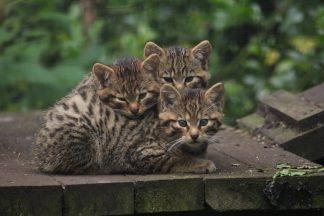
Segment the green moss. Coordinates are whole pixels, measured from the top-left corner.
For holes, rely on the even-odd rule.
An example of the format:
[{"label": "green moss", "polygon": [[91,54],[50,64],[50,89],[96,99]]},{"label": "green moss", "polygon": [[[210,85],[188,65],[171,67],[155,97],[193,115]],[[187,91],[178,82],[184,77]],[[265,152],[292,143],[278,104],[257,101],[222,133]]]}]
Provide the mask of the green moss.
[{"label": "green moss", "polygon": [[251,132],[255,129],[261,126],[265,123],[265,119],[261,116],[255,113],[238,120],[238,124],[240,127],[240,128],[249,132]]},{"label": "green moss", "polygon": [[127,183],[119,183],[115,184],[107,184],[85,185],[78,185],[70,186],[66,187],[64,196],[65,212],[63,212],[67,215],[109,215],[128,214],[132,214],[134,210],[133,184]]},{"label": "green moss", "polygon": [[143,182],[138,183],[137,187],[136,198],[136,211],[140,213],[167,212],[178,211],[198,210],[203,209],[204,198],[203,195],[203,184],[202,180],[198,179],[184,179],[180,180],[172,180],[162,181]]},{"label": "green moss", "polygon": [[51,216],[61,215],[62,207],[61,198],[62,200],[62,193],[59,187],[54,187],[50,186],[46,187],[31,187],[6,187],[0,188],[0,209],[1,215],[46,215]]}]

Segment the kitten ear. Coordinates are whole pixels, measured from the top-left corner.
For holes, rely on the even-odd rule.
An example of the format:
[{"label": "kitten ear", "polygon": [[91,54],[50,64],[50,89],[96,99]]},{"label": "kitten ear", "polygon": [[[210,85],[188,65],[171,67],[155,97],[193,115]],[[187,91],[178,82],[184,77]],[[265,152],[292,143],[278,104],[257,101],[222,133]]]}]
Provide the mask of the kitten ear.
[{"label": "kitten ear", "polygon": [[96,78],[99,82],[102,87],[104,87],[107,82],[111,77],[114,72],[114,70],[110,67],[107,65],[106,65],[99,63],[95,63],[93,66],[92,72],[93,72]]},{"label": "kitten ear", "polygon": [[191,55],[195,58],[202,62],[204,64],[208,62],[212,49],[212,47],[209,41],[208,40],[204,40],[197,45],[191,49]]},{"label": "kitten ear", "polygon": [[154,79],[156,80],[156,79],[158,75],[160,60],[157,54],[152,54],[146,58],[141,64],[141,68]]},{"label": "kitten ear", "polygon": [[221,109],[223,109],[224,103],[224,85],[221,83],[216,83],[208,89],[205,93],[205,99],[211,103],[216,105],[217,106]]},{"label": "kitten ear", "polygon": [[146,58],[152,54],[156,54],[160,57],[164,56],[165,52],[163,49],[163,48],[160,47],[156,44],[152,42],[147,42],[144,48],[144,58]]},{"label": "kitten ear", "polygon": [[172,86],[168,84],[166,84],[162,86],[160,90],[160,96],[161,106],[162,110],[168,109],[168,108],[172,107],[180,102],[181,96],[177,89]]}]

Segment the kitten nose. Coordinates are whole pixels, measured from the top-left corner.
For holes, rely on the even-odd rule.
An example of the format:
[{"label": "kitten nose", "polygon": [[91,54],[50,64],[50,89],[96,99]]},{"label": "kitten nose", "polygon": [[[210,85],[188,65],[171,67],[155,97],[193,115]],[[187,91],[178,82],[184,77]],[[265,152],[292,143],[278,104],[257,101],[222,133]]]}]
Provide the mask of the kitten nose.
[{"label": "kitten nose", "polygon": [[137,108],[133,108],[135,109],[131,109],[132,114],[136,115],[139,111],[139,109]]},{"label": "kitten nose", "polygon": [[130,104],[130,110],[132,114],[136,115],[139,111],[139,109],[138,104]]},{"label": "kitten nose", "polygon": [[190,138],[191,136],[192,140],[196,141],[197,140],[199,136],[199,132],[197,128],[195,127],[193,127],[191,128],[189,134],[190,132]]},{"label": "kitten nose", "polygon": [[196,141],[197,140],[199,135],[197,134],[191,134],[191,136],[192,140]]},{"label": "kitten nose", "polygon": [[184,87],[182,83],[175,83],[175,87],[178,89],[183,89],[183,87]]}]

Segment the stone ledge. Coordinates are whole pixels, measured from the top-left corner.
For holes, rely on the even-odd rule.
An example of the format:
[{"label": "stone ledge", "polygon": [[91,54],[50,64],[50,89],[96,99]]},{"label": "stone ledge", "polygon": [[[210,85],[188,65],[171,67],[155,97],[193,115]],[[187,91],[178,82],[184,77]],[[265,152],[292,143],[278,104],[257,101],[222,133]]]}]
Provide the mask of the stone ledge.
[{"label": "stone ledge", "polygon": [[261,99],[262,106],[260,108],[264,110],[270,109],[271,112],[279,116],[280,119],[284,121],[289,125],[303,129],[309,129],[318,123],[320,123],[324,116],[324,109],[308,101],[306,101],[294,94],[281,90],[280,90],[272,94]]},{"label": "stone ledge", "polygon": [[187,211],[204,210],[204,184],[203,179],[198,176],[189,175],[189,176],[166,175],[162,176],[158,174],[157,176],[150,177],[137,177],[135,185],[135,211],[138,213],[171,212],[183,211]]},{"label": "stone ledge", "polygon": [[317,174],[312,176],[296,177],[285,177],[276,179],[273,188],[273,193],[277,193],[275,197],[267,197],[268,190],[267,186],[271,183],[272,179],[271,175],[259,175],[248,177],[244,176],[232,178],[221,178],[207,177],[205,186],[206,194],[206,203],[213,209],[219,211],[239,210],[270,209],[299,209],[322,208],[324,207],[324,174]]},{"label": "stone ledge", "polygon": [[1,215],[7,215],[5,216],[16,215],[44,215],[53,216],[62,215],[62,207],[63,191],[60,186],[41,186],[12,186],[14,187],[6,186],[0,186],[0,209]]},{"label": "stone ledge", "polygon": [[[39,125],[40,113],[35,113],[0,115],[0,168],[0,212],[5,215],[115,215],[141,213],[151,213],[194,212],[203,210],[224,211],[231,211],[235,209],[243,209],[259,210],[271,208],[271,202],[266,199],[261,191],[265,188],[267,181],[271,179],[274,172],[274,166],[278,163],[289,163],[297,166],[306,164],[311,165],[317,165],[312,162],[276,147],[269,148],[257,142],[244,132],[223,126],[218,135],[220,143],[210,145],[208,152],[208,158],[214,161],[219,170],[216,174],[208,175],[99,175],[95,176],[83,175],[76,176],[60,175],[45,175],[36,170],[30,162],[31,158],[30,151],[33,141],[32,137]],[[297,209],[305,209],[324,208],[320,191],[315,190],[315,185],[312,189],[314,202],[291,207]],[[293,185],[297,181],[305,184],[323,181],[324,173],[320,175],[313,175],[300,178],[287,178],[287,184]],[[260,201],[259,204],[253,204],[253,197]],[[288,198],[284,196],[280,202],[285,203]],[[234,200],[231,206],[226,200]],[[297,191],[296,195],[303,192]]]}]

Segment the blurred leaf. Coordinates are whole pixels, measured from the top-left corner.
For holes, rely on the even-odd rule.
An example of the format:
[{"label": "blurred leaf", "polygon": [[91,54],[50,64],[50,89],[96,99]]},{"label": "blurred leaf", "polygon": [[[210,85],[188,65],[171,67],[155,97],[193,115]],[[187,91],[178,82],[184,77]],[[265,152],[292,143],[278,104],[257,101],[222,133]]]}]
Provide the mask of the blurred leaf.
[{"label": "blurred leaf", "polygon": [[295,48],[300,52],[303,54],[308,54],[315,48],[316,44],[315,40],[311,39],[313,38],[302,36],[297,36],[293,38],[292,43]]},{"label": "blurred leaf", "polygon": [[280,56],[280,54],[278,50],[274,49],[271,49],[267,51],[265,57],[264,63],[269,66],[271,66],[277,62]]},{"label": "blurred leaf", "polygon": [[[309,1],[295,1],[213,0],[202,1],[186,0],[145,1],[137,0],[116,1],[91,1],[94,12],[90,17],[86,17],[79,1],[6,0],[0,4],[0,110],[18,111],[34,109],[44,109],[66,94],[89,71],[94,62],[111,63],[120,57],[129,56],[143,57],[143,46],[148,41],[153,41],[163,47],[176,46],[192,47],[203,40],[209,40],[214,48],[210,60],[211,82],[221,81],[225,83],[226,97],[225,119],[227,124],[234,125],[236,119],[253,111],[257,105],[257,99],[261,96],[282,88],[291,91],[302,91],[324,81],[324,2],[319,0]],[[91,16],[96,17],[86,29],[85,20],[91,21]]]}]

